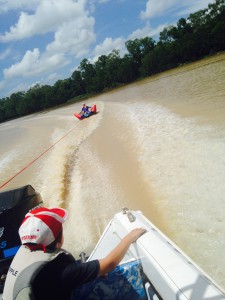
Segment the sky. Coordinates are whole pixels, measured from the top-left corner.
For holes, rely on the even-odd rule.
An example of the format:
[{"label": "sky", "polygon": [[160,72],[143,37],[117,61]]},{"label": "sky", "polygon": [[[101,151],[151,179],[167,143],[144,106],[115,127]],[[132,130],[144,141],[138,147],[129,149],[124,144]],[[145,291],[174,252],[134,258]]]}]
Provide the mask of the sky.
[{"label": "sky", "polygon": [[71,77],[72,73],[79,67],[81,61],[86,58],[93,64],[100,55],[108,55],[114,48],[119,50],[122,58],[126,52],[125,41],[139,39],[150,35],[156,42],[160,32],[169,25],[175,25],[180,18],[186,18],[192,13],[208,7],[208,4],[214,2],[207,0],[0,0],[0,99],[19,91],[26,91],[36,84],[45,85],[53,85],[56,81]]}]

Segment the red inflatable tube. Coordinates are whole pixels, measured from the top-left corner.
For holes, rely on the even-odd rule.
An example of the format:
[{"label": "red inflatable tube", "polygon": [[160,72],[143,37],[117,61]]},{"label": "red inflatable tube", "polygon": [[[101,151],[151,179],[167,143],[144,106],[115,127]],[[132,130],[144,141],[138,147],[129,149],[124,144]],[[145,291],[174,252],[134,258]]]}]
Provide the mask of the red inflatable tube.
[{"label": "red inflatable tube", "polygon": [[96,113],[97,112],[97,108],[96,105],[93,105],[91,108],[90,114],[87,116],[83,116],[82,114],[82,116],[79,114],[74,114],[74,116],[78,118],[80,120],[81,120],[90,116]]}]

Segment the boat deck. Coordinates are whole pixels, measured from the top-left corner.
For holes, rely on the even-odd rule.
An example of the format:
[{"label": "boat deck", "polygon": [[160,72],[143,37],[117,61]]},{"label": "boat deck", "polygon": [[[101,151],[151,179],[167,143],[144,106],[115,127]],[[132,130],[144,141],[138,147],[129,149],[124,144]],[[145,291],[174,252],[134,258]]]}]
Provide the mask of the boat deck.
[{"label": "boat deck", "polygon": [[129,299],[136,300],[145,300],[149,299],[160,300],[161,298],[157,296],[153,288],[150,283],[145,282],[145,278],[141,272],[137,261],[132,261],[123,264],[119,266],[113,271],[109,273],[106,277],[101,277],[92,282],[85,284],[79,289],[75,289],[72,298],[73,300],[77,299],[81,300],[96,299],[106,300],[110,299],[121,300]]}]

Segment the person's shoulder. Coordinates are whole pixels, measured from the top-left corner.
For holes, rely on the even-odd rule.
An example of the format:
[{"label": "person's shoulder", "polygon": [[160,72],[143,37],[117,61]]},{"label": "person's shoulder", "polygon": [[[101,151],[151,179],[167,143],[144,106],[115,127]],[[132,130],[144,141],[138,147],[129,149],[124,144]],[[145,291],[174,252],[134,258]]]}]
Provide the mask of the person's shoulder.
[{"label": "person's shoulder", "polygon": [[58,255],[60,258],[61,259],[66,260],[71,262],[75,262],[76,261],[74,257],[71,253],[64,249],[60,249],[59,251],[58,249]]}]

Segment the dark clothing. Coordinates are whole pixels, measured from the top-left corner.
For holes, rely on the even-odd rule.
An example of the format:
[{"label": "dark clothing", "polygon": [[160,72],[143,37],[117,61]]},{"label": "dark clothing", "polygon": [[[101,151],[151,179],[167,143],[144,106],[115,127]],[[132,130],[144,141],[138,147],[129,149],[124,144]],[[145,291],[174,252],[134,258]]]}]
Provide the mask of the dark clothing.
[{"label": "dark clothing", "polygon": [[67,300],[71,299],[71,295],[72,291],[75,287],[78,287],[82,284],[95,279],[98,274],[100,265],[98,260],[82,263],[76,262],[72,255],[66,253],[62,253],[53,260],[47,263],[39,272],[36,276],[32,284],[32,289],[36,300],[52,300],[50,299],[59,300]]},{"label": "dark clothing", "polygon": [[92,107],[84,106],[82,109],[83,112],[86,113],[84,112],[89,112],[89,108],[90,108]]}]

